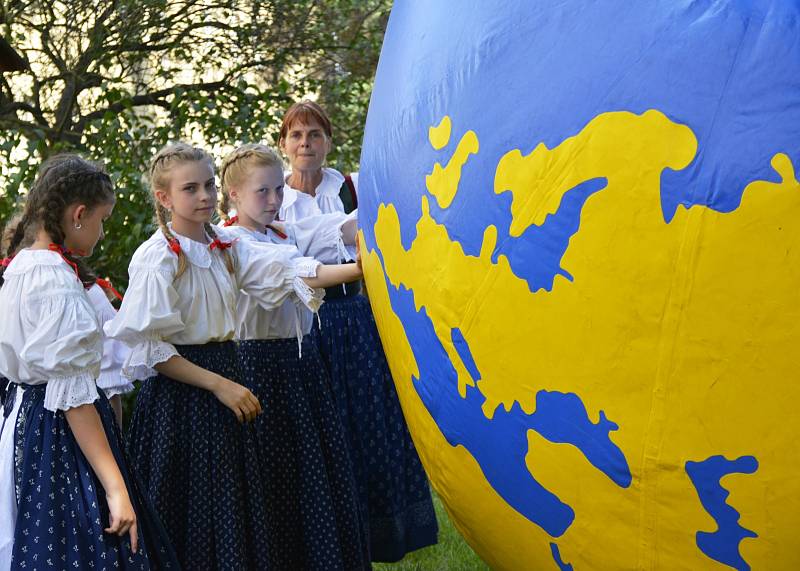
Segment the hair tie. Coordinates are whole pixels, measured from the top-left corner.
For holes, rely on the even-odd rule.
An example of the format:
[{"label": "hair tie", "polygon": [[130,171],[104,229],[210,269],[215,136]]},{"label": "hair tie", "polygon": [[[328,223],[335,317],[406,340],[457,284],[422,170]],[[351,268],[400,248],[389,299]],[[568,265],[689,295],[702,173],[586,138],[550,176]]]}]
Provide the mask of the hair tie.
[{"label": "hair tie", "polygon": [[76,276],[80,282],[80,276],[77,263],[70,260],[65,256],[68,254],[73,254],[73,252],[66,250],[63,246],[54,243],[50,243],[48,247],[49,250],[58,253],[65,262],[72,268],[76,275]]},{"label": "hair tie", "polygon": [[14,257],[15,256],[11,256],[9,257],[3,258],[0,262],[0,266],[3,267],[8,267],[13,259]]},{"label": "hair tie", "polygon": [[100,278],[96,278],[96,284],[106,291],[110,291],[118,300],[122,301],[123,297],[113,286],[110,281]]},{"label": "hair tie", "polygon": [[238,215],[234,215],[234,216],[230,218],[223,223],[223,227],[228,227],[238,223],[239,219]]},{"label": "hair tie", "polygon": [[210,243],[209,248],[210,250],[219,249],[223,251],[232,247],[233,243],[234,243],[239,239],[235,239],[230,242],[226,242],[222,241],[218,238],[216,238]]},{"label": "hair tie", "polygon": [[180,243],[176,238],[173,237],[168,239],[168,245],[169,249],[177,255],[181,255],[182,249]]}]

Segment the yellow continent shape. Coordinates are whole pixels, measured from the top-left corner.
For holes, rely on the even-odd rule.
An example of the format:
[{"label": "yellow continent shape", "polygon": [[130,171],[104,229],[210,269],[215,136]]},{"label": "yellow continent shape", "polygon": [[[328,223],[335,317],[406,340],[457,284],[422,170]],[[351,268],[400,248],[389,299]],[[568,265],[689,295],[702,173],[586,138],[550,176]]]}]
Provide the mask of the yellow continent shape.
[{"label": "yellow continent shape", "polygon": [[[800,505],[794,476],[800,452],[794,436],[800,426],[794,407],[798,397],[800,311],[795,301],[800,280],[800,186],[788,157],[776,154],[772,163],[782,182],[754,181],[745,188],[740,207],[728,214],[702,207],[680,208],[668,224],[660,208],[660,178],[664,169],[684,169],[696,154],[696,140],[690,129],[653,110],[640,115],[623,112],[599,115],[579,133],[551,150],[540,144],[527,158],[513,150],[498,162],[494,191],[512,193],[512,237],[556,211],[565,192],[585,180],[605,176],[609,185],[586,200],[579,228],[561,262],[575,282],[557,277],[552,291],[531,293],[503,256],[491,262],[498,230],[487,227],[480,256],[469,256],[430,215],[426,197],[411,248],[402,248],[398,215],[392,205],[380,207],[374,233],[386,267],[373,251],[365,256],[366,281],[381,332],[402,403],[428,472],[470,543],[496,568],[527,569],[549,558],[550,536],[511,509],[486,483],[474,459],[462,448],[448,445],[410,384],[417,369],[401,323],[391,309],[385,279],[413,290],[417,308],[425,307],[439,339],[457,368],[460,395],[472,381],[451,343],[451,329],[461,329],[482,377],[477,386],[486,399],[483,412],[491,419],[498,406],[510,407],[516,402],[532,414],[536,392],[543,390],[578,393],[595,423],[601,410],[621,428],[610,436],[627,457],[634,478],[630,489],[616,487],[569,445],[553,445],[531,431],[527,464],[535,478],[576,510],[576,521],[558,541],[563,559],[579,569],[726,569],[700,552],[694,540],[697,530],[714,531],[717,525],[703,509],[683,465],[720,453],[729,458],[754,454],[760,465],[756,474],[722,479],[732,492],[728,501],[742,514],[741,524],[761,537],[742,541],[741,553],[754,568],[800,568],[800,554],[792,546]],[[451,178],[428,190],[452,203],[459,180]],[[469,152],[458,157],[458,177]]]}]

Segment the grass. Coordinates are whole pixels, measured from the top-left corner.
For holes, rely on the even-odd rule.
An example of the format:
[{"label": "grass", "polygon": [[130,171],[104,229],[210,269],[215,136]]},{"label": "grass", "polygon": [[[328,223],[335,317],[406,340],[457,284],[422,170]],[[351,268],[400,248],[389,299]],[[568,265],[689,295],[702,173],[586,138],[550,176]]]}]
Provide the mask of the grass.
[{"label": "grass", "polygon": [[419,550],[407,555],[404,559],[397,563],[389,564],[374,564],[373,568],[378,571],[488,571],[489,567],[476,555],[453,526],[438,496],[434,492],[433,499],[439,525],[439,541],[436,545]]}]

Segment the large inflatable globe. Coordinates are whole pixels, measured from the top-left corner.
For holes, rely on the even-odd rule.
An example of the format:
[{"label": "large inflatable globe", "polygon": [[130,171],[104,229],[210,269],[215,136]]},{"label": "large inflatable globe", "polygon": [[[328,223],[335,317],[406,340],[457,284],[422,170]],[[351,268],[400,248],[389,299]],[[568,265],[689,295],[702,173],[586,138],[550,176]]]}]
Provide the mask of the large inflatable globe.
[{"label": "large inflatable globe", "polygon": [[407,419],[428,474],[459,530],[492,568],[509,570],[726,569],[796,570],[800,568],[800,188],[800,5],[796,0],[629,0],[451,1],[397,1],[389,22],[368,117],[361,164],[360,215],[369,295]]}]

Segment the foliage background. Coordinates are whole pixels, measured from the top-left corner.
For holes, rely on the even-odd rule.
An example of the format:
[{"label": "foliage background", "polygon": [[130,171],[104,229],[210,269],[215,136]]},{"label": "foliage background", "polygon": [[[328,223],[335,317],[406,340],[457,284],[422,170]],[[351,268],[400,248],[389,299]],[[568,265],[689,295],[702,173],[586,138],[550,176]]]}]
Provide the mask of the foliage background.
[{"label": "foliage background", "polygon": [[42,160],[59,151],[75,151],[105,163],[119,190],[116,212],[106,227],[107,239],[99,245],[90,263],[124,291],[127,280],[127,264],[134,250],[153,230],[149,192],[143,176],[150,157],[169,140],[184,139],[208,148],[219,159],[222,153],[245,141],[262,141],[276,146],[282,112],[293,102],[306,96],[317,100],[328,110],[334,125],[334,149],[328,163],[344,171],[356,170],[371,86],[391,2],[387,0],[79,0],[47,2],[35,0],[1,0],[0,5],[0,34],[30,63],[29,71],[0,76],[0,227],[20,204]]}]

